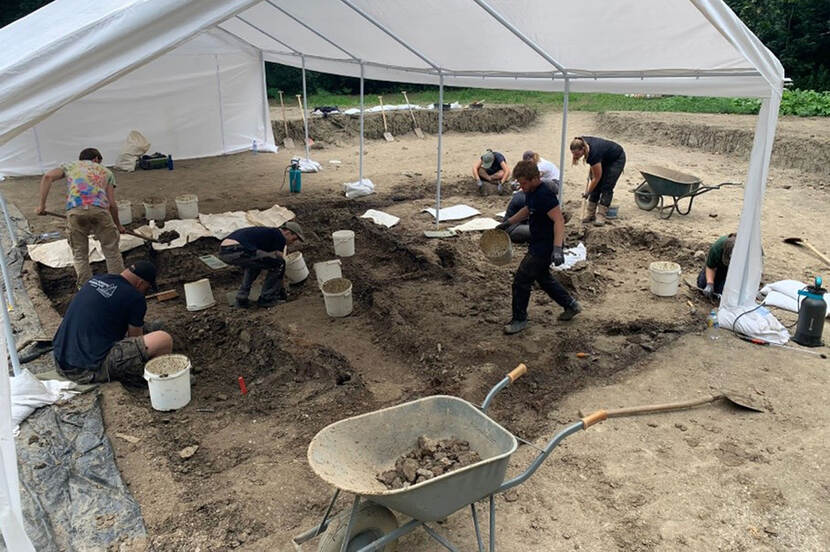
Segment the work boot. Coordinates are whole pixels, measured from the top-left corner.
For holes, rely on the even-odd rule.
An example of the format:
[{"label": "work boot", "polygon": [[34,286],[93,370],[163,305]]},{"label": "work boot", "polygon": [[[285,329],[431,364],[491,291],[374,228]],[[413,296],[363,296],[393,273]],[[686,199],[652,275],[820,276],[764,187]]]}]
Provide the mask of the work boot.
[{"label": "work boot", "polygon": [[565,308],[565,310],[558,316],[558,320],[563,321],[568,321],[574,318],[578,314],[582,311],[582,309],[578,302],[574,300],[572,304]]},{"label": "work boot", "polygon": [[598,204],[594,202],[589,201],[586,212],[586,217],[582,219],[582,223],[586,224],[592,222],[596,220],[596,216]]},{"label": "work boot", "polygon": [[237,296],[235,300],[235,306],[238,308],[246,308],[250,307],[250,301],[248,297],[239,297]]},{"label": "work boot", "polygon": [[607,217],[608,206],[602,205],[600,204],[598,207],[595,220],[593,221],[593,225],[597,227],[604,226],[608,220]]},{"label": "work boot", "polygon": [[258,300],[258,305],[262,307],[268,307],[287,300],[287,295],[283,285],[284,265],[278,269],[272,269],[267,272],[260,296]]},{"label": "work boot", "polygon": [[518,333],[525,329],[527,327],[528,321],[526,320],[517,320],[513,319],[510,323],[504,326],[504,333],[510,335]]},{"label": "work boot", "polygon": [[264,300],[261,296],[257,302],[257,305],[262,308],[268,308],[275,305],[287,302],[287,293],[284,288],[278,291],[275,295]]}]

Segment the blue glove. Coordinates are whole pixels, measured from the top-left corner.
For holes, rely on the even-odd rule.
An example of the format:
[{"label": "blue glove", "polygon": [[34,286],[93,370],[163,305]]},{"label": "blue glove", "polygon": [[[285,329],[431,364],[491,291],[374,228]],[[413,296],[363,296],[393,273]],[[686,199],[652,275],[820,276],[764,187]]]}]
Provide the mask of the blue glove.
[{"label": "blue glove", "polygon": [[560,246],[554,246],[553,251],[551,258],[552,263],[556,266],[559,266],[565,263],[564,258],[563,248]]}]

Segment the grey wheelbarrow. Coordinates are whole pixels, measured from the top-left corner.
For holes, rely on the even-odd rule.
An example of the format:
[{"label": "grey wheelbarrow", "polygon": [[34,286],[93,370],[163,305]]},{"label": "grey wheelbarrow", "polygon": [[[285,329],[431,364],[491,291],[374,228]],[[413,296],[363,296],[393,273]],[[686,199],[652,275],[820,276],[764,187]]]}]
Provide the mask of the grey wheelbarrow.
[{"label": "grey wheelbarrow", "polygon": [[[659,214],[662,219],[669,219],[675,211],[681,215],[687,215],[691,210],[694,199],[701,194],[727,186],[740,186],[740,183],[724,183],[714,186],[704,186],[701,179],[695,176],[663,167],[649,166],[639,170],[645,180],[633,190],[635,202],[640,209],[649,211],[659,206]],[[684,211],[680,202],[688,198],[688,203]],[[672,200],[671,204],[664,204],[664,197],[670,197]]]},{"label": "grey wheelbarrow", "polygon": [[[312,440],[308,449],[308,461],[313,471],[336,489],[320,524],[293,538],[296,548],[317,536],[321,537],[317,552],[348,552],[395,551],[397,539],[420,527],[433,539],[450,551],[459,550],[427,523],[443,519],[466,506],[470,507],[479,552],[484,551],[475,502],[489,499],[489,551],[495,552],[495,496],[522,483],[530,477],[563,439],[606,418],[606,411],[599,411],[571,424],[556,434],[534,459],[523,473],[505,481],[509,458],[517,449],[517,438],[488,416],[486,410],[495,396],[526,372],[526,366],[521,364],[491,389],[480,408],[462,399],[453,396],[437,395],[345,419],[325,427]],[[434,439],[455,438],[469,442],[470,448],[478,452],[481,461],[401,489],[389,489],[375,477],[394,463],[396,459],[410,451],[422,434]],[[350,513],[329,517],[340,492],[352,493],[354,497]],[[410,519],[400,527],[395,511]]]}]

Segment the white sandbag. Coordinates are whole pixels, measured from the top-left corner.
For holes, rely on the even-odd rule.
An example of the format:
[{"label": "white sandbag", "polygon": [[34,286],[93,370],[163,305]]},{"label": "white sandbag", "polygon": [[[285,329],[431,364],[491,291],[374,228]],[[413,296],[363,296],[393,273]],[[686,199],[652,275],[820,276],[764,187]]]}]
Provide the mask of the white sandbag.
[{"label": "white sandbag", "polygon": [[149,150],[151,143],[139,132],[133,129],[128,135],[122,148],[122,150],[113,167],[130,173],[135,170],[137,160]]},{"label": "white sandbag", "polygon": [[777,344],[784,344],[789,341],[790,336],[787,330],[768,309],[761,307],[756,308],[750,307],[743,307],[731,308],[721,305],[717,312],[719,326],[758,339]]},{"label": "white sandbag", "polygon": [[305,158],[293,158],[292,161],[296,160],[298,162],[301,173],[314,173],[322,171],[322,165],[318,162]]},{"label": "white sandbag", "polygon": [[346,197],[352,199],[368,195],[374,193],[374,185],[370,179],[363,179],[359,182],[345,183],[343,185],[343,190]]},{"label": "white sandbag", "polygon": [[38,379],[28,369],[23,369],[19,375],[10,378],[12,424],[15,434],[18,432],[20,423],[39,407],[52,404],[59,400],[70,397],[76,393],[72,388],[76,387],[75,382],[54,380],[49,381],[49,385]]},{"label": "white sandbag", "polygon": [[[793,312],[797,313],[799,309],[800,299],[797,292],[805,288],[809,285],[796,280],[782,280],[765,285],[759,293],[764,297],[763,304],[778,307]],[[830,303],[830,292],[824,294],[824,301]],[[830,308],[825,316],[830,318]]]}]

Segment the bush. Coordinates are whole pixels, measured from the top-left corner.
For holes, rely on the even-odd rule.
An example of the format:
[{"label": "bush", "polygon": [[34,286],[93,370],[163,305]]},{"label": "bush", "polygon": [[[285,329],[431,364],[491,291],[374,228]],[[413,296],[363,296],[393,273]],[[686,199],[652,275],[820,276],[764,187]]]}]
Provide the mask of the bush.
[{"label": "bush", "polygon": [[812,90],[805,90],[795,89],[793,90],[784,90],[780,110],[780,114],[784,115],[811,116],[830,116],[830,92],[819,92]]}]

